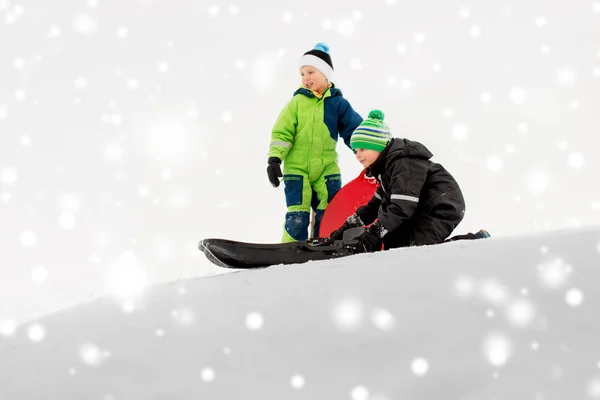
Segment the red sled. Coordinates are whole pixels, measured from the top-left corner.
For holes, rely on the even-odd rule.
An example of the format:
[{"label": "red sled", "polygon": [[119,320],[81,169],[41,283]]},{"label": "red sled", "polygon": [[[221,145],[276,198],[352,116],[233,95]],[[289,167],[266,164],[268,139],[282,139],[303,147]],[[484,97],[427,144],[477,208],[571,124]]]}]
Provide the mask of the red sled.
[{"label": "red sled", "polygon": [[353,214],[360,207],[368,203],[373,196],[379,185],[375,178],[366,176],[366,170],[363,170],[359,176],[342,187],[336,194],[325,210],[320,226],[319,233],[319,237],[329,237],[332,232],[342,226],[348,217]]}]

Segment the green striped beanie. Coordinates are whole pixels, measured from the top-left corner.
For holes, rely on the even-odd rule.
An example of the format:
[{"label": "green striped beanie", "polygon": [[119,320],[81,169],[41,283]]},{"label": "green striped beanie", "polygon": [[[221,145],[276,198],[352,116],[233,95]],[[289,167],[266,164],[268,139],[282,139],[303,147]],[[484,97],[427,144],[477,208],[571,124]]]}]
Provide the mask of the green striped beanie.
[{"label": "green striped beanie", "polygon": [[369,149],[382,152],[392,138],[389,128],[384,122],[384,113],[380,110],[372,110],[369,114],[367,119],[362,122],[360,126],[356,128],[351,137],[350,143],[353,150],[359,149]]}]

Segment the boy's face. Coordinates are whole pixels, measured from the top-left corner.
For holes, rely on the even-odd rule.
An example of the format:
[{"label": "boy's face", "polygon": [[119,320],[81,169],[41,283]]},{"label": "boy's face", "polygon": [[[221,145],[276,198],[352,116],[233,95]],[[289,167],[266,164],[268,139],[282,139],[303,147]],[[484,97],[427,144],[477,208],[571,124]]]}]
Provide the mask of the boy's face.
[{"label": "boy's face", "polygon": [[320,71],[315,68],[311,66],[302,66],[300,69],[300,74],[302,78],[302,85],[306,88],[318,93],[322,93],[328,87],[328,82],[326,78]]},{"label": "boy's face", "polygon": [[362,164],[364,168],[367,168],[373,164],[378,158],[381,153],[375,150],[367,149],[363,149],[357,148],[359,149],[355,149],[355,155],[357,160]]}]

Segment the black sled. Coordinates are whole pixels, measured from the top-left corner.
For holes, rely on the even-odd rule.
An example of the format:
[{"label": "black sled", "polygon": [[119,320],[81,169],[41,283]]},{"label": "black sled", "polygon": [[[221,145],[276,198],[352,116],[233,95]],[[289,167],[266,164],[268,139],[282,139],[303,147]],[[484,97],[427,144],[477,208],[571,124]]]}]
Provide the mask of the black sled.
[{"label": "black sled", "polygon": [[263,268],[280,264],[296,264],[311,261],[332,259],[349,256],[356,253],[355,248],[357,242],[356,237],[363,232],[363,228],[354,228],[344,232],[344,239],[333,242],[330,238],[315,238],[299,242],[263,244],[257,243],[250,243],[214,238],[201,240],[198,247],[212,263],[223,268],[244,269],[250,269]]}]

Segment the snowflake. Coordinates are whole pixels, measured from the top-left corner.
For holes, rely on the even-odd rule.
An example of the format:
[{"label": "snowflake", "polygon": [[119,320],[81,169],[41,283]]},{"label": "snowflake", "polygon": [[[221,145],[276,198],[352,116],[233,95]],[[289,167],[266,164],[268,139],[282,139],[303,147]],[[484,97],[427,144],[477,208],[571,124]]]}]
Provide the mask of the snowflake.
[{"label": "snowflake", "polygon": [[429,368],[429,364],[427,360],[423,358],[419,357],[414,360],[411,364],[411,369],[415,375],[419,376],[423,376],[424,375],[428,372]]},{"label": "snowflake", "polygon": [[494,334],[496,335],[491,335],[484,340],[483,347],[484,356],[489,363],[495,366],[501,366],[505,365],[510,357],[512,350],[512,344],[504,335]]}]

